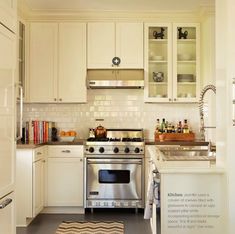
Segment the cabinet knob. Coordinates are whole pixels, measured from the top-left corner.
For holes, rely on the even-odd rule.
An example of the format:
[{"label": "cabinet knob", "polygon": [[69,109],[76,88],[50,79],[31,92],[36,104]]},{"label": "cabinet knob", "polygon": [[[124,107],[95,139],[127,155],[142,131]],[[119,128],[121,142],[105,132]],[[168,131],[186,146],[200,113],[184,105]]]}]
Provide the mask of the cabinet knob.
[{"label": "cabinet knob", "polygon": [[174,101],[177,101],[176,97],[175,99],[174,97]]},{"label": "cabinet knob", "polygon": [[62,101],[62,98],[60,98],[59,101]]},{"label": "cabinet knob", "polygon": [[84,159],[80,159],[80,162],[84,161],[82,160]]},{"label": "cabinet knob", "polygon": [[71,153],[71,151],[69,150],[63,150],[60,152],[65,153]]},{"label": "cabinet knob", "polygon": [[169,101],[172,101],[171,97],[170,99],[169,97]]},{"label": "cabinet knob", "polygon": [[55,101],[58,99],[54,98],[54,102]]}]

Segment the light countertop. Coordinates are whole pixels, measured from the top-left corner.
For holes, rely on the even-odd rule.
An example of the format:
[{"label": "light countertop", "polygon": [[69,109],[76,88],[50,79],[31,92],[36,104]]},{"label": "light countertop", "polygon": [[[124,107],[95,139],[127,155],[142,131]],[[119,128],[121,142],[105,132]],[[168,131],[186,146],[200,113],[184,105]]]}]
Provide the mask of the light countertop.
[{"label": "light countertop", "polygon": [[46,145],[82,145],[84,144],[84,140],[82,139],[80,140],[76,140],[72,142],[64,142],[60,141],[52,142],[39,143],[31,142],[23,144],[24,143],[18,143],[17,145],[17,149],[34,149],[41,146]]},{"label": "light countertop", "polygon": [[217,166],[215,161],[213,160],[185,160],[180,160],[170,161],[164,160],[164,154],[160,151],[156,145],[153,145],[148,147],[148,152],[151,158],[157,169],[160,173],[197,173],[202,174],[200,173],[207,174],[220,174],[225,172],[225,169]]}]

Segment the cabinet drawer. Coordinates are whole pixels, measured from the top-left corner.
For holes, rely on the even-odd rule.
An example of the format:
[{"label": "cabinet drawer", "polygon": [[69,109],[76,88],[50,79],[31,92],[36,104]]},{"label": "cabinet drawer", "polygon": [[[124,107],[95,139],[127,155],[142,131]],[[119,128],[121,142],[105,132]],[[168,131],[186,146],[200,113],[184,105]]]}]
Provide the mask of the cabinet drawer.
[{"label": "cabinet drawer", "polygon": [[42,158],[44,158],[45,154],[44,149],[46,148],[44,147],[39,147],[34,150],[33,158],[33,162],[40,160]]},{"label": "cabinet drawer", "polygon": [[48,149],[48,157],[83,157],[83,146],[49,146]]}]

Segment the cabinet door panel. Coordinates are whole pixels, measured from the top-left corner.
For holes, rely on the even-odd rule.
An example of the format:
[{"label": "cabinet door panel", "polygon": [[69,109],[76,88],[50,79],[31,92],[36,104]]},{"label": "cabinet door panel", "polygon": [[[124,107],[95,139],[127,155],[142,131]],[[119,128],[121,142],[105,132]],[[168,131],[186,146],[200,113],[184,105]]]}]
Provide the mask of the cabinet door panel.
[{"label": "cabinet door panel", "polygon": [[112,58],[115,57],[115,24],[113,23],[88,23],[88,49],[87,47],[88,55],[88,68],[112,68]]},{"label": "cabinet door panel", "polygon": [[141,23],[117,23],[116,26],[116,56],[120,58],[121,60],[120,67],[125,68],[143,68],[143,24]]},{"label": "cabinet door panel", "polygon": [[33,163],[33,217],[34,217],[43,209],[44,203],[44,164],[43,160],[42,159]]},{"label": "cabinet door panel", "polygon": [[186,23],[182,24],[174,24],[173,31],[173,54],[174,58],[173,67],[173,80],[174,84],[173,95],[175,101],[180,102],[197,102],[199,94],[200,73],[199,64],[200,57],[199,36],[199,24]]},{"label": "cabinet door panel", "polygon": [[48,206],[83,206],[83,158],[48,158],[48,181],[47,179],[48,185],[47,190]]},{"label": "cabinet door panel", "polygon": [[86,23],[59,23],[59,60],[58,67],[59,71],[58,78],[58,97],[59,101],[66,102],[86,102],[86,40]]},{"label": "cabinet door panel", "polygon": [[30,28],[30,40],[29,75],[29,84],[30,102],[54,102],[57,95],[56,88],[57,66],[57,43],[58,25],[55,23],[31,23]]}]

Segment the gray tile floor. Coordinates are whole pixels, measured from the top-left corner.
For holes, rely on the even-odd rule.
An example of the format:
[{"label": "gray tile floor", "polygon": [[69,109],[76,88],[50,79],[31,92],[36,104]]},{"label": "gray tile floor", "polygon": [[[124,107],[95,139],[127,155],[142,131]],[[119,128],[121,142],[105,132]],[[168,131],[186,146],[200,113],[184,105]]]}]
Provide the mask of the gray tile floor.
[{"label": "gray tile floor", "polygon": [[134,209],[95,209],[93,214],[88,211],[84,215],[76,214],[39,214],[27,228],[17,228],[17,234],[54,234],[58,226],[62,221],[66,221],[93,220],[99,221],[103,220],[110,221],[123,221],[125,229],[125,234],[151,234],[151,230],[149,220],[143,220],[143,213],[141,209],[137,214]]}]

